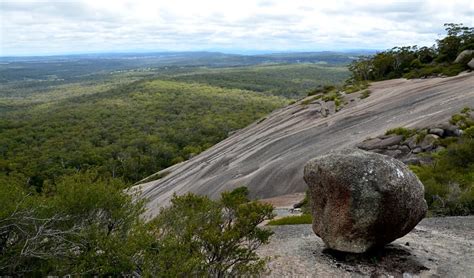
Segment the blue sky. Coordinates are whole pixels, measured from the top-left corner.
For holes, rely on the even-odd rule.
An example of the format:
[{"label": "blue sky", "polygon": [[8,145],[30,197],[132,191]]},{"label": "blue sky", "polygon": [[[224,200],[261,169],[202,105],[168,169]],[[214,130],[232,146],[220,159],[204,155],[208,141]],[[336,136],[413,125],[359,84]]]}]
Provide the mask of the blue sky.
[{"label": "blue sky", "polygon": [[315,0],[243,0],[236,1],[214,0],[158,0],[150,1],[132,0],[30,1],[0,1],[0,56],[21,55],[39,55],[100,52],[169,51],[216,50],[226,52],[264,51],[306,51],[364,49],[385,49],[397,45],[431,45],[444,34],[443,23],[452,22],[473,26],[474,10],[474,1],[464,0],[363,1]]}]

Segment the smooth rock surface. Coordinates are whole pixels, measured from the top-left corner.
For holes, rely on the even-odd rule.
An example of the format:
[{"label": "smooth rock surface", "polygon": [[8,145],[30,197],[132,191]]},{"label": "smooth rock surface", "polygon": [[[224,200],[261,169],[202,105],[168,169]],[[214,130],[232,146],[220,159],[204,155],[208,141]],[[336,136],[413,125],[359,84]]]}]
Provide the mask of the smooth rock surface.
[{"label": "smooth rock surface", "polygon": [[455,63],[464,63],[468,64],[472,58],[472,57],[474,54],[474,50],[463,50],[456,58],[454,62]]},{"label": "smooth rock surface", "polygon": [[382,155],[357,149],[344,149],[320,156],[307,163],[304,169],[304,178],[309,187],[310,196],[312,205],[313,225],[314,232],[325,242],[328,247],[339,251],[359,253],[365,252],[374,247],[382,246],[410,232],[426,214],[427,205],[424,199],[424,188],[420,181],[401,161]]},{"label": "smooth rock surface", "polygon": [[444,134],[444,130],[440,128],[431,128],[430,130],[429,128],[429,133],[432,134],[436,135],[440,137],[442,137]]},{"label": "smooth rock surface", "polygon": [[470,69],[474,69],[474,58],[472,59],[467,63],[469,64],[467,64]]}]

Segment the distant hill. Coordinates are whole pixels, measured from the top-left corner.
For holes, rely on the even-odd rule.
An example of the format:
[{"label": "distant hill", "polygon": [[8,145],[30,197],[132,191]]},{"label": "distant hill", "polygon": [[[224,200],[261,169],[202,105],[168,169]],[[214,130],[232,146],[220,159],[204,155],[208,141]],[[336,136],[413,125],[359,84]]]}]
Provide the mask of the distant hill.
[{"label": "distant hill", "polygon": [[316,63],[328,65],[347,65],[357,57],[366,53],[362,52],[315,52],[293,53],[283,53],[259,55],[242,55],[213,52],[171,52],[157,53],[91,54],[55,56],[21,57],[0,57],[0,83],[15,81],[36,80],[48,80],[52,78],[64,80],[80,80],[90,78],[92,74],[105,73],[127,70],[148,70],[160,68],[187,67],[231,67],[248,66],[264,64],[283,64]]}]

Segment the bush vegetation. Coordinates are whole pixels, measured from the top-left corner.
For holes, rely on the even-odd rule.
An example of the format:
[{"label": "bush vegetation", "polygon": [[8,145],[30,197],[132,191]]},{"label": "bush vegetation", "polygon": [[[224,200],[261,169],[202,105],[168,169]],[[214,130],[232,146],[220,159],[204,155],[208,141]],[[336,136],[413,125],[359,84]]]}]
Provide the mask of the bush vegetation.
[{"label": "bush vegetation", "polygon": [[461,138],[450,137],[439,140],[438,144],[447,148],[433,155],[434,163],[426,165],[416,166],[410,166],[417,175],[425,186],[425,195],[431,214],[436,215],[463,215],[474,214],[474,137],[472,131],[474,128],[474,123],[468,115],[471,110],[470,108],[466,108],[459,114],[452,115],[451,122],[457,124],[464,132]]},{"label": "bush vegetation", "polygon": [[352,82],[355,83],[362,81],[375,80],[383,80],[403,77],[410,78],[427,77],[425,76],[440,75],[451,76],[456,75],[462,71],[468,69],[467,64],[472,57],[468,57],[459,63],[454,62],[459,53],[467,49],[474,49],[474,28],[456,24],[445,24],[447,35],[442,39],[438,40],[435,46],[429,47],[408,46],[402,47],[395,47],[389,50],[377,53],[376,55],[367,57],[362,57],[358,60],[353,62],[349,67]]},{"label": "bush vegetation", "polygon": [[273,208],[269,205],[248,201],[246,188],[239,188],[231,192],[223,193],[221,199],[217,201],[191,194],[174,197],[169,207],[161,211],[160,216],[146,224],[140,216],[144,208],[143,201],[135,201],[123,191],[125,184],[116,179],[101,179],[94,171],[68,176],[40,194],[25,189],[18,180],[15,184],[11,178],[0,187],[0,275],[39,276],[132,276],[136,275],[158,277],[214,276],[218,277],[229,276],[255,275],[264,270],[266,259],[258,257],[255,251],[260,245],[267,243],[272,232],[258,227],[259,222],[272,217]]},{"label": "bush vegetation", "polygon": [[434,156],[435,160],[433,164],[418,166],[410,166],[417,175],[425,186],[425,196],[430,210],[433,215],[466,215],[474,213],[474,139],[470,138],[463,138],[459,143],[450,143],[445,150],[441,151]]},{"label": "bush vegetation", "polygon": [[367,89],[363,91],[362,92],[360,98],[363,99],[364,99],[370,96],[371,92],[371,91]]},{"label": "bush vegetation", "polygon": [[386,131],[385,135],[389,135],[393,134],[398,135],[402,135],[404,139],[406,139],[412,136],[417,133],[417,131],[413,129],[410,129],[402,127],[398,127],[396,128],[390,129]]}]

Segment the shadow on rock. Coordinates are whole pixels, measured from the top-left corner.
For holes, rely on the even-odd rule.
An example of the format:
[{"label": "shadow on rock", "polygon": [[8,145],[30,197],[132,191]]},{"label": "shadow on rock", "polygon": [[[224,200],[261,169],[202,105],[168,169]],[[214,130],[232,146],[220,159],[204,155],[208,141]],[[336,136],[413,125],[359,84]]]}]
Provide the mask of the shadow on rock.
[{"label": "shadow on rock", "polygon": [[398,277],[406,277],[407,274],[416,274],[429,269],[416,260],[408,250],[400,246],[390,245],[385,246],[385,247],[368,251],[368,252],[359,254],[342,252],[330,249],[324,249],[322,252],[322,256],[329,260],[338,267],[351,272],[355,272],[376,277],[387,275]]}]

